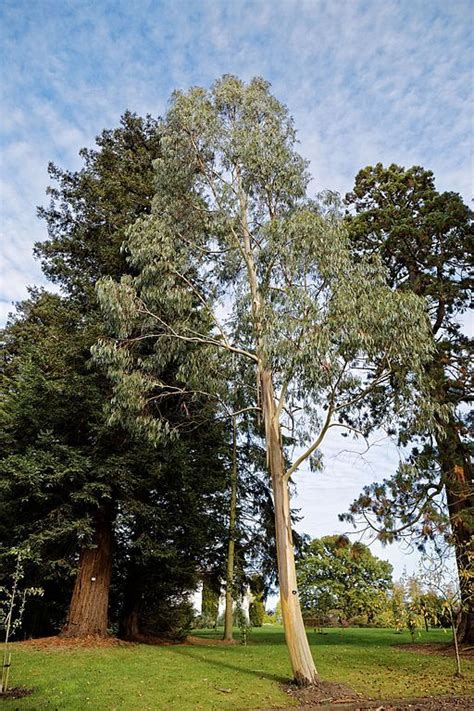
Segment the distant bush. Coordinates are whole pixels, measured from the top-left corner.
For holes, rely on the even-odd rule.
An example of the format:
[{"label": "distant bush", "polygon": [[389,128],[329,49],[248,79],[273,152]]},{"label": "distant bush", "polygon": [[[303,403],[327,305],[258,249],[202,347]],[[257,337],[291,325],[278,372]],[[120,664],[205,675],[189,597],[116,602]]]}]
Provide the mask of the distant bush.
[{"label": "distant bush", "polygon": [[260,600],[254,600],[250,603],[249,610],[249,617],[250,623],[252,627],[261,627],[264,621],[265,613],[265,608],[264,603]]},{"label": "distant bush", "polygon": [[187,599],[175,598],[168,598],[170,599],[160,601],[156,608],[151,610],[148,608],[146,616],[144,616],[141,627],[144,633],[175,641],[181,641],[187,636],[195,625],[195,613],[191,604]]}]

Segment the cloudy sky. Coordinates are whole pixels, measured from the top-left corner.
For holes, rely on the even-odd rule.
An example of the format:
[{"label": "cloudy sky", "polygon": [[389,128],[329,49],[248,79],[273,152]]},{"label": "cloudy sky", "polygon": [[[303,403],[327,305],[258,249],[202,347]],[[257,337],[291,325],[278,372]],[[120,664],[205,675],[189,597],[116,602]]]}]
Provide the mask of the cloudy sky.
[{"label": "cloudy sky", "polygon": [[[48,160],[70,169],[79,167],[78,148],[91,145],[102,128],[114,128],[125,109],[156,116],[164,114],[171,90],[197,84],[206,86],[223,73],[235,73],[245,80],[260,74],[272,83],[274,93],[287,104],[299,130],[302,154],[311,160],[314,192],[326,188],[347,192],[358,169],[375,162],[424,165],[434,171],[438,188],[459,191],[468,202],[472,197],[474,0],[110,0],[4,0],[0,3],[2,84],[1,89],[1,252],[0,321],[4,321],[13,301],[24,298],[26,285],[45,283],[31,253],[33,241],[45,238],[44,226],[35,218],[35,207],[45,201]],[[323,474],[301,473],[298,500],[304,516],[303,529],[315,536],[341,529],[336,516],[360,490],[361,484],[390,473],[399,457],[395,448],[383,443],[370,452],[368,460],[348,453],[338,455],[340,443],[332,440],[327,447],[327,468]],[[404,564],[415,565],[396,548],[384,552],[400,571]]]}]

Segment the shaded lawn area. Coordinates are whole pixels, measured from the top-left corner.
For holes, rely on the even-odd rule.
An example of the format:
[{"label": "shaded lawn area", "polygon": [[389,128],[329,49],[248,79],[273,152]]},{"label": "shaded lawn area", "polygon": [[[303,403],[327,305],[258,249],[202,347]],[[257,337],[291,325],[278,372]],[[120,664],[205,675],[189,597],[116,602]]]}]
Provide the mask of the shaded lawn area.
[{"label": "shaded lawn area", "polygon": [[[237,709],[267,707],[287,707],[295,703],[278,684],[288,681],[291,672],[281,627],[266,627],[253,630],[248,646],[163,646],[131,645],[90,649],[36,649],[22,644],[12,644],[12,661],[11,686],[34,686],[35,694],[21,699],[0,701],[0,710],[23,709],[58,709],[68,711],[83,709],[140,711],[172,708],[187,711],[193,709]],[[318,670],[325,680],[343,682],[367,697],[381,698],[438,695],[468,696],[474,694],[474,661],[463,661],[464,679],[454,679],[455,661],[450,656],[416,653],[398,649],[392,645],[410,642],[409,634],[395,634],[392,629],[326,629],[324,635],[308,632]],[[450,638],[442,630],[421,634],[415,642],[447,642]],[[194,634],[208,638],[219,638],[219,631],[199,631]]]}]

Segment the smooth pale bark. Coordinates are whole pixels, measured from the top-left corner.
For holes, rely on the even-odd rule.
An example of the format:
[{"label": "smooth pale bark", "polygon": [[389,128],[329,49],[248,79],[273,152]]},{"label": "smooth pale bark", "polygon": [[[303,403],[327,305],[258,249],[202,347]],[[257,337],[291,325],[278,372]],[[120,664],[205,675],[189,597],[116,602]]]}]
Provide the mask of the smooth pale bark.
[{"label": "smooth pale bark", "polygon": [[224,627],[223,639],[227,641],[232,641],[233,637],[233,601],[234,571],[235,545],[236,512],[237,506],[237,431],[235,418],[234,416],[233,421],[232,467],[231,468],[231,492],[229,514],[229,535],[227,559],[226,584]]},{"label": "smooth pale bark", "polygon": [[80,554],[79,565],[71,600],[66,624],[61,635],[73,637],[80,637],[92,635],[106,636],[108,624],[108,610],[109,592],[112,568],[112,525],[110,517],[103,511],[97,513],[95,520],[95,546],[83,548]]},{"label": "smooth pale bark", "polygon": [[316,683],[318,677],[308,642],[299,601],[296,576],[288,483],[286,478],[280,428],[270,371],[263,371],[260,376],[261,394],[267,449],[267,459],[272,481],[274,505],[276,541],[281,609],[286,641],[295,681],[300,687]]},{"label": "smooth pale bark", "polygon": [[443,479],[445,487],[459,579],[461,602],[461,609],[457,631],[457,638],[460,643],[474,644],[474,537],[473,523],[474,513],[474,501],[472,465],[460,439],[455,422],[451,421],[445,426],[445,437],[438,441]]},{"label": "smooth pale bark", "polygon": [[251,312],[256,345],[257,367],[257,380],[260,390],[260,397],[264,423],[267,455],[267,464],[271,476],[274,505],[276,543],[282,617],[286,642],[295,681],[299,686],[308,686],[316,683],[318,677],[306,634],[298,596],[290,508],[290,500],[282,444],[280,420],[273,387],[272,372],[268,365],[265,341],[263,334],[263,303],[258,282],[255,260],[247,217],[247,198],[241,186],[240,177],[237,172],[239,196],[241,228],[243,241],[241,245],[246,266],[251,299]]}]

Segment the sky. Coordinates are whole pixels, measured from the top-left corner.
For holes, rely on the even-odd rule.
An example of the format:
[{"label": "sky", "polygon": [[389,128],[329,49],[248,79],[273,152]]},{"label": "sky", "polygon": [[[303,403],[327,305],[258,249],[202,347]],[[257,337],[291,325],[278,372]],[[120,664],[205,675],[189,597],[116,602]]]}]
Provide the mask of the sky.
[{"label": "sky", "polygon": [[[26,297],[26,286],[47,284],[32,254],[32,243],[46,238],[45,227],[36,217],[36,205],[45,204],[48,161],[72,170],[80,167],[79,148],[94,144],[94,137],[105,128],[115,128],[125,109],[156,116],[165,114],[171,91],[197,85],[207,86],[227,72],[247,80],[259,74],[271,82],[274,94],[287,105],[298,129],[301,154],[311,162],[312,190],[350,191],[358,169],[376,162],[423,166],[434,171],[438,189],[459,191],[469,203],[473,195],[473,120],[474,0],[202,0],[0,0],[1,131],[0,184],[0,322],[4,322],[13,302]],[[382,442],[364,457],[339,451],[346,440],[331,439],[325,448],[326,470],[318,475],[304,470],[298,476],[297,504],[303,517],[300,528],[313,536],[347,530],[337,519],[364,484],[392,473],[399,456],[394,446]],[[396,573],[416,567],[416,559],[393,547],[373,550],[392,561]]]}]

